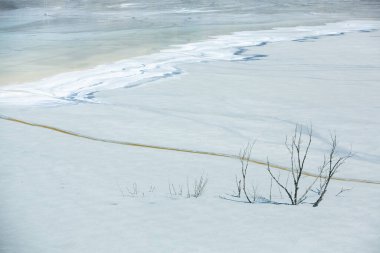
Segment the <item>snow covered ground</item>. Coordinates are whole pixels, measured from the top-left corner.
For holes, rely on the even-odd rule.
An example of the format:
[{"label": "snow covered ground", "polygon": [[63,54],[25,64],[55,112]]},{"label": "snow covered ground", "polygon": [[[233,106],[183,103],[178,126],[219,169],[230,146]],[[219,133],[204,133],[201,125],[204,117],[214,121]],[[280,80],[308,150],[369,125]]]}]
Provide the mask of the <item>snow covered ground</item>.
[{"label": "snow covered ground", "polygon": [[[380,252],[380,184],[333,181],[325,199],[317,209],[308,204],[295,207],[286,205],[250,204],[223,199],[234,192],[235,176],[239,174],[239,161],[229,158],[129,146],[80,138],[59,132],[0,119],[0,200],[0,252],[34,253],[47,252],[311,252]],[[356,154],[342,168],[339,177],[380,181],[380,138],[378,134],[380,123],[380,31],[369,30],[340,34],[335,31],[338,36],[311,37],[295,41],[289,40],[244,48],[240,53],[248,57],[255,55],[251,60],[184,61],[177,66],[182,75],[169,76],[138,86],[110,90],[104,89],[94,95],[97,103],[35,104],[28,106],[9,104],[8,96],[0,106],[1,115],[103,139],[236,155],[248,141],[256,140],[253,158],[288,166],[288,157],[283,143],[286,135],[291,133],[297,123],[307,126],[313,124],[314,138],[308,170],[313,172],[327,150],[330,131],[336,131],[341,153],[351,150]],[[170,183],[184,187],[203,175],[209,179],[204,195],[197,198],[171,197],[168,187]],[[268,196],[270,178],[262,165],[251,164],[248,181],[256,185],[260,194]],[[137,187],[138,196],[129,196],[127,188],[132,189],[135,183]],[[280,202],[287,202],[276,190],[273,197]],[[350,190],[335,196],[342,187]]]}]

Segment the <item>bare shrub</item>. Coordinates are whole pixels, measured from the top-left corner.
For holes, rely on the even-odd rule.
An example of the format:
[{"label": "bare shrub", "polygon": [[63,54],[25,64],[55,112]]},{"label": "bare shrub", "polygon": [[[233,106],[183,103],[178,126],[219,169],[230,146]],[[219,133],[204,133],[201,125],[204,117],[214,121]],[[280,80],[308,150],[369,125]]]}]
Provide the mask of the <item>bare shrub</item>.
[{"label": "bare shrub", "polygon": [[[145,191],[139,189],[139,188],[136,182],[135,182],[130,186],[132,187],[123,186],[122,188],[118,183],[118,187],[121,194],[123,198],[127,197],[131,197],[135,198],[140,197],[145,197]],[[155,186],[150,185],[149,189],[147,193],[149,194],[153,194],[156,188]]]},{"label": "bare shrub", "polygon": [[139,192],[137,186],[136,182],[135,184],[134,182],[131,189],[130,190],[127,186],[126,188],[130,196],[134,196],[132,197],[138,196]]},{"label": "bare shrub", "polygon": [[182,189],[182,185],[178,185],[177,188],[174,184],[170,184],[169,182],[169,192],[171,196],[182,196],[183,191]]},{"label": "bare shrub", "polygon": [[308,192],[311,188],[315,182],[315,181],[307,188],[301,196],[299,194],[299,190],[300,182],[302,174],[308,154],[312,139],[312,132],[311,128],[308,132],[308,136],[306,145],[303,144],[302,137],[302,128],[296,127],[294,133],[290,141],[290,143],[286,137],[285,145],[290,155],[290,159],[291,163],[290,171],[292,182],[293,189],[287,185],[288,181],[287,179],[286,184],[280,183],[280,175],[276,176],[272,173],[270,165],[269,160],[267,160],[267,169],[272,179],[276,182],[278,186],[284,190],[290,201],[292,205],[297,205],[303,202],[306,198]]},{"label": "bare shrub", "polygon": [[[336,155],[336,149],[337,143],[335,135],[331,137],[332,141],[330,145],[330,149],[327,158],[325,157],[323,162],[318,169],[319,172],[313,181],[301,192],[300,187],[304,174],[305,164],[309,155],[309,151],[312,141],[312,129],[307,129],[307,138],[305,143],[303,139],[303,129],[297,125],[293,135],[290,139],[286,138],[285,144],[290,156],[290,161],[291,165],[289,174],[285,183],[280,180],[280,173],[276,177],[272,171],[269,160],[267,162],[267,170],[272,179],[286,194],[290,201],[291,205],[297,205],[304,202],[308,197],[309,192],[312,191],[314,186],[319,179],[319,187],[315,190],[318,194],[318,199],[312,204],[316,208],[322,200],[327,190],[329,184],[332,178],[338,170],[338,169],[346,160],[352,156],[351,151],[348,155],[340,156]],[[290,185],[288,185],[289,176],[291,181]]]},{"label": "bare shrub", "polygon": [[[318,189],[319,195],[318,199],[314,202],[313,207],[317,207],[322,200],[327,191],[328,186],[332,178],[337,172],[340,167],[344,164],[346,160],[352,157],[352,153],[350,152],[346,155],[341,156],[337,155],[336,149],[337,145],[336,135],[332,135],[334,136],[331,136],[331,147],[327,160],[325,156],[324,163],[325,164],[321,167],[320,172],[320,184]],[[343,187],[341,191],[341,192],[336,195],[338,195],[343,192]]]},{"label": "bare shrub", "polygon": [[192,196],[196,198],[200,197],[204,192],[205,190],[205,188],[208,182],[208,179],[201,176],[198,181],[196,178],[194,182],[193,192]]},{"label": "bare shrub", "polygon": [[236,185],[237,193],[234,197],[240,198],[241,196],[241,192],[242,192],[249,203],[253,203],[256,201],[257,197],[257,187],[253,186],[252,189],[253,187],[252,193],[248,191],[247,186],[247,174],[251,157],[251,154],[253,149],[254,143],[248,143],[245,148],[244,148],[239,152],[240,168],[240,173],[241,177],[239,177],[235,176],[235,181]]},{"label": "bare shrub", "polygon": [[127,187],[125,187],[126,191],[125,193],[120,187],[121,194],[122,192],[123,197],[127,196],[132,197],[144,197],[145,195],[145,193],[139,190],[137,184],[137,183],[133,182],[135,183],[133,183],[131,188]]},{"label": "bare shrub", "polygon": [[260,196],[258,194],[258,187],[253,185],[252,186],[252,194],[250,194],[251,196],[252,202],[249,203],[255,203]]},{"label": "bare shrub", "polygon": [[151,193],[153,193],[155,191],[156,187],[154,186],[150,186],[149,191]]},{"label": "bare shrub", "polygon": [[237,193],[233,196],[239,198],[241,197],[241,179],[238,180],[237,176],[235,176],[235,180],[237,191]]}]

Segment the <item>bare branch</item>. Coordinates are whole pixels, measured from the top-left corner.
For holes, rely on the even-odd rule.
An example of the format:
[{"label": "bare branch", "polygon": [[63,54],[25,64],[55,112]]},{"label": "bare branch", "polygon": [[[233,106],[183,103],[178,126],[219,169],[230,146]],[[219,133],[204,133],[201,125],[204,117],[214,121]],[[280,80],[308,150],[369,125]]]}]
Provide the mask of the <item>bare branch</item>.
[{"label": "bare branch", "polygon": [[242,150],[240,152],[239,159],[240,157],[241,169],[242,179],[241,183],[241,188],[246,198],[249,203],[253,203],[252,199],[251,199],[247,190],[246,181],[247,176],[247,172],[249,165],[250,160],[253,147],[254,143],[248,143],[246,147]]},{"label": "bare branch", "polygon": [[267,170],[272,178],[277,184],[277,185],[285,191],[287,195],[291,202],[291,204],[295,204],[291,194],[285,186],[281,184],[279,180],[275,177],[271,171],[270,166],[269,160],[267,160]]},{"label": "bare branch", "polygon": [[351,190],[353,188],[344,188],[342,187],[340,191],[335,195],[338,196],[344,192],[347,191]]},{"label": "bare branch", "polygon": [[328,156],[329,158],[327,162],[327,172],[320,178],[323,178],[319,191],[320,192],[319,197],[315,202],[312,207],[317,207],[322,200],[327,191],[328,186],[332,178],[338,170],[345,162],[348,159],[352,157],[352,153],[350,152],[344,156],[340,156],[336,157],[336,150],[337,144],[336,135],[331,135],[331,146],[330,151]]}]

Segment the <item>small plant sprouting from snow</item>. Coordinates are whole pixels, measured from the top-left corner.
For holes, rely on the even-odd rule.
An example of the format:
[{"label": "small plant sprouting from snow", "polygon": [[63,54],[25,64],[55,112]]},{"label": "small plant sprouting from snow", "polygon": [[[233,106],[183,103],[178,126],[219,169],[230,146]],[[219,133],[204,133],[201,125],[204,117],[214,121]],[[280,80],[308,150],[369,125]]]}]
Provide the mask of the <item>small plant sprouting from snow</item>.
[{"label": "small plant sprouting from snow", "polygon": [[[208,181],[207,177],[202,176],[198,178],[195,178],[193,184],[189,185],[189,181],[187,178],[186,185],[185,189],[182,184],[174,184],[169,182],[168,186],[170,198],[174,199],[181,198],[198,198],[202,196],[205,192]],[[122,187],[118,184],[118,188],[120,193],[123,198],[142,198],[147,197],[153,195],[157,195],[156,186],[150,185],[148,189],[140,187],[138,185],[135,181],[133,184],[128,186]]]},{"label": "small plant sprouting from snow", "polygon": [[205,191],[208,182],[208,178],[203,176],[202,176],[198,179],[196,178],[193,183],[191,188],[187,177],[186,188],[186,194],[183,190],[183,186],[181,184],[177,185],[177,186],[171,183],[169,183],[169,193],[172,198],[176,198],[180,197],[191,198],[191,197],[196,198],[202,196]]},{"label": "small plant sprouting from snow", "polygon": [[124,188],[119,185],[118,185],[120,193],[123,198],[127,197],[136,198],[140,197],[144,197],[148,194],[152,194],[155,192],[156,188],[155,186],[150,185],[148,189],[149,190],[141,190],[138,186],[136,182],[135,182],[130,186],[125,186]]}]

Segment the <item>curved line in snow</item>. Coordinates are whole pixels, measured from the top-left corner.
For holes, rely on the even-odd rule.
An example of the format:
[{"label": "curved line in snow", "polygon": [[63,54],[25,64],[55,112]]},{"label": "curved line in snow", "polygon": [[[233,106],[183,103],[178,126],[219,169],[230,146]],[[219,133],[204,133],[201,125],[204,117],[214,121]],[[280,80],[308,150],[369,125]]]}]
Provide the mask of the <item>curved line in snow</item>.
[{"label": "curved line in snow", "polygon": [[[235,155],[220,153],[194,150],[177,148],[146,144],[124,141],[112,140],[96,137],[84,135],[67,130],[62,129],[55,127],[41,124],[29,122],[22,120],[2,115],[0,115],[0,119],[9,121],[25,125],[47,129],[53,131],[72,136],[89,140],[108,143],[149,149],[162,150],[177,152],[196,154],[201,155],[205,155],[218,157],[222,157],[234,159],[239,159],[239,155]],[[380,185],[380,181],[370,180],[364,179],[346,178],[338,177],[334,177],[331,179],[338,181],[353,182],[357,183],[378,184]],[[290,171],[290,169],[286,167],[280,165],[270,164],[270,167],[279,170]],[[266,162],[254,159],[250,159],[249,162],[257,164],[263,166],[269,166]],[[318,175],[314,173],[308,172],[303,172],[303,175],[313,177],[318,177]]]}]

